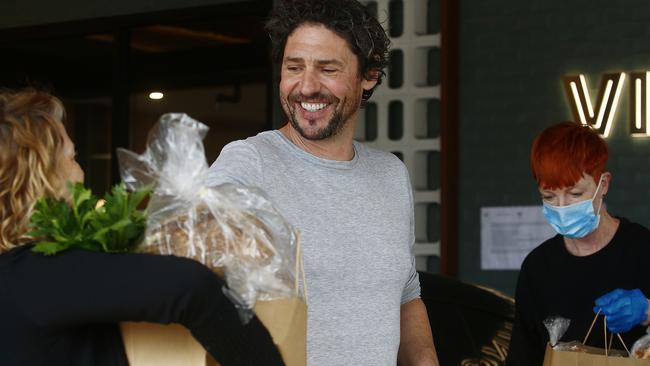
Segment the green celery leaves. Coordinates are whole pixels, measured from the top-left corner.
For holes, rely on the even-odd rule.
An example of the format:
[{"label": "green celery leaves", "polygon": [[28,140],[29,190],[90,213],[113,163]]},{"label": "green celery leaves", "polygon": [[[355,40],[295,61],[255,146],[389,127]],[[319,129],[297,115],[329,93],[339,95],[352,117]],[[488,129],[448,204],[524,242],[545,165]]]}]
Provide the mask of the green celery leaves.
[{"label": "green celery leaves", "polygon": [[98,200],[89,189],[84,188],[82,184],[69,184],[68,188],[72,194],[72,204],[62,200],[55,200],[51,198],[42,198],[36,203],[29,226],[31,230],[28,235],[39,240],[32,250],[48,255],[53,255],[65,250],[75,247],[93,251],[116,253],[130,251],[142,239],[146,223],[146,213],[136,208],[152,192],[149,188],[128,192],[122,184],[114,186],[111,193],[107,193],[104,198],[104,206],[97,207]]}]

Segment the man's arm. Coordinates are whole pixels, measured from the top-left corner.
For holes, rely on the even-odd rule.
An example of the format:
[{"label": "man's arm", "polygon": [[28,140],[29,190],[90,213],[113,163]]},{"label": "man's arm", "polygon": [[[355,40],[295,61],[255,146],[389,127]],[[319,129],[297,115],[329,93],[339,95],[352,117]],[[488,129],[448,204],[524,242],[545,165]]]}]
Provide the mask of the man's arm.
[{"label": "man's arm", "polygon": [[260,154],[252,145],[244,140],[238,140],[230,143],[224,147],[217,158],[208,171],[204,184],[208,187],[213,187],[221,184],[228,183],[245,186],[260,187],[263,182],[262,162]]},{"label": "man's arm", "polygon": [[434,344],[426,308],[421,299],[417,298],[406,303],[401,306],[400,329],[400,344],[398,356],[398,366],[438,366],[439,364]]}]

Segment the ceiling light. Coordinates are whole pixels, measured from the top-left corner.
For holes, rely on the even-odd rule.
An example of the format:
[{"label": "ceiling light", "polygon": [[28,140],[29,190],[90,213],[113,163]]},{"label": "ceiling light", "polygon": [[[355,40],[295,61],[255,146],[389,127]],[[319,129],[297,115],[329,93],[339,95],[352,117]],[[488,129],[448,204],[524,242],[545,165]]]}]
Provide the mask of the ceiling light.
[{"label": "ceiling light", "polygon": [[163,99],[164,95],[162,92],[152,92],[149,94],[149,98],[153,100],[158,100]]}]

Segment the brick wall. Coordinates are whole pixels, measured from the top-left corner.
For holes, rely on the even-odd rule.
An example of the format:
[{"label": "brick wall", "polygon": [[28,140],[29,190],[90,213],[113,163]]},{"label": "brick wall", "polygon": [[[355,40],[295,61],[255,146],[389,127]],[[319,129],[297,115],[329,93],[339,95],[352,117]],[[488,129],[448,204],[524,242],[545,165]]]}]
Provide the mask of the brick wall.
[{"label": "brick wall", "polygon": [[[529,170],[528,155],[532,140],[542,129],[553,123],[572,118],[561,81],[562,75],[584,73],[592,89],[599,87],[601,74],[608,72],[650,70],[650,2],[645,0],[608,1],[599,0],[460,0],[460,197],[459,238],[460,276],[462,280],[496,288],[512,294],[516,283],[517,271],[480,271],[480,208],[486,206],[535,205],[541,203]],[[610,213],[623,216],[650,227],[650,138],[633,138],[628,135],[629,79],[624,86],[611,137],[607,139],[611,154],[609,168],[613,175],[612,187],[606,200]]]}]

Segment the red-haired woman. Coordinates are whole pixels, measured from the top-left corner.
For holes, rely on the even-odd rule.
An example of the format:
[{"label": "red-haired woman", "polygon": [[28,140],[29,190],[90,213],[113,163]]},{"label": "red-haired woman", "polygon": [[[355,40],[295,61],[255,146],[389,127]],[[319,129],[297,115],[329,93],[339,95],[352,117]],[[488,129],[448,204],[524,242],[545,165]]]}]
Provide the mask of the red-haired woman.
[{"label": "red-haired woman", "polygon": [[[647,325],[649,317],[648,308],[650,292],[650,231],[642,226],[609,214],[603,200],[610,187],[612,176],[606,169],[608,150],[606,143],[593,128],[572,122],[563,122],[545,129],[533,142],[531,153],[531,168],[540,193],[545,217],[558,234],[533,250],[523,262],[517,284],[515,321],[507,364],[527,366],[542,365],[548,334],[543,322],[548,316],[559,316],[572,320],[561,341],[583,340],[596,313],[606,315],[609,331],[621,334],[628,347],[646,331],[641,325]],[[601,320],[588,339],[587,344],[603,348],[605,344]]]}]

